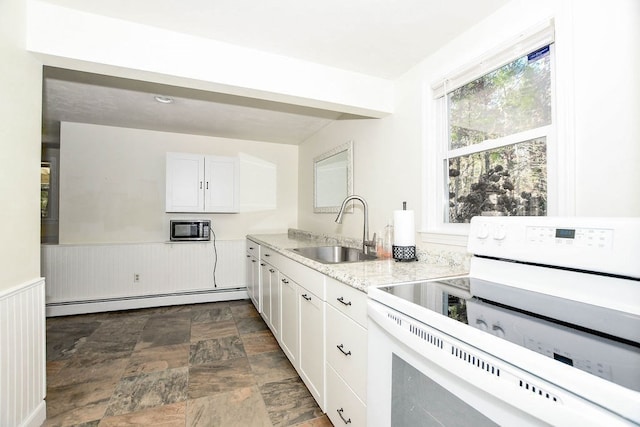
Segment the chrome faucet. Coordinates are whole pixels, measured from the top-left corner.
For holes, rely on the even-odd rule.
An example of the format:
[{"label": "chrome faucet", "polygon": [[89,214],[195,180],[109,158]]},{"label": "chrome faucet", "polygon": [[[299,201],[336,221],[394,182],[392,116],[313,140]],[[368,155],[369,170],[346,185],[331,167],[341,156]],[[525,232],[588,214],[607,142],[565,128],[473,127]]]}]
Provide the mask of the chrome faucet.
[{"label": "chrome faucet", "polygon": [[335,222],[341,224],[344,211],[349,201],[354,200],[358,200],[363,204],[364,210],[363,242],[362,249],[365,254],[375,254],[376,250],[376,234],[374,233],[373,239],[369,240],[368,212],[368,205],[366,201],[361,196],[355,195],[351,195],[346,197],[342,204],[337,217],[336,216]]}]

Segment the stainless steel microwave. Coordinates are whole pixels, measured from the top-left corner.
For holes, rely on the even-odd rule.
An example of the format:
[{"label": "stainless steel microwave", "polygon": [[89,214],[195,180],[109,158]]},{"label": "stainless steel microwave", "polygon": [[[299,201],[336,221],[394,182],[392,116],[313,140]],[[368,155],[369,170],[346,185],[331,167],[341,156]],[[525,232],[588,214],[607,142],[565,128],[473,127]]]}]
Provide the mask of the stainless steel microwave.
[{"label": "stainless steel microwave", "polygon": [[170,220],[170,241],[210,241],[210,220]]}]

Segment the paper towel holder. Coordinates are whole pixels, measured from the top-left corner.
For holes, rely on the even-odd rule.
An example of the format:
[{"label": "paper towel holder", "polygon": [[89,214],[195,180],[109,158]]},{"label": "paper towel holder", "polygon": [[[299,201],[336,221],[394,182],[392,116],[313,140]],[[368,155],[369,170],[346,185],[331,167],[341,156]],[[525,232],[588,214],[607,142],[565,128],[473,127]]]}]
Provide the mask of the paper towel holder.
[{"label": "paper towel holder", "polygon": [[[418,261],[416,254],[416,245],[406,246],[392,245],[392,255],[393,259],[397,262],[405,262]],[[403,210],[406,210],[406,200],[403,204]]]}]

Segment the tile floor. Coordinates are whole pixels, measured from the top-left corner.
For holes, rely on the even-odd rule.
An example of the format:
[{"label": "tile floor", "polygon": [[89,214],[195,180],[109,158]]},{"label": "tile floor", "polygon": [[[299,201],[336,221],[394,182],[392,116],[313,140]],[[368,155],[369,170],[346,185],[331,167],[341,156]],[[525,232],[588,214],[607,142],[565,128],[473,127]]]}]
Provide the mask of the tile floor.
[{"label": "tile floor", "polygon": [[272,334],[249,301],[245,300],[51,318],[47,319],[47,419],[44,426],[149,426],[243,426],[293,426],[322,427],[331,425],[281,350]]}]

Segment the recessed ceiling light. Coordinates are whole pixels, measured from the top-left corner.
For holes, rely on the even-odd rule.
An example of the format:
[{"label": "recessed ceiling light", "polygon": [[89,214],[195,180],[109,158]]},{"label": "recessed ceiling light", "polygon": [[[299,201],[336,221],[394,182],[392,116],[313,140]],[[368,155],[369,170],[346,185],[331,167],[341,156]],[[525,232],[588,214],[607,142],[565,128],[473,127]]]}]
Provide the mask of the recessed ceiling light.
[{"label": "recessed ceiling light", "polygon": [[164,104],[170,104],[174,102],[173,98],[165,96],[157,95],[153,98],[158,102]]}]

